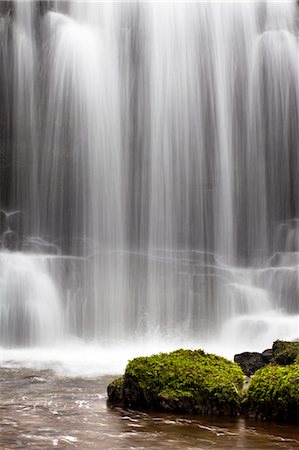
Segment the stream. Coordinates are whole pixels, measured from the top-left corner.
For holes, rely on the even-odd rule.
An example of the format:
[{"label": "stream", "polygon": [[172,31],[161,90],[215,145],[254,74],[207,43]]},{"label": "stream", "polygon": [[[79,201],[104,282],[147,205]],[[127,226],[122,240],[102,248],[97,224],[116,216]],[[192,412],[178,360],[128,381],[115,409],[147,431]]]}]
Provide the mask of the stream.
[{"label": "stream", "polygon": [[18,449],[25,448],[35,449],[64,448],[91,449],[214,449],[253,449],[257,450],[276,449],[299,449],[299,430],[297,426],[268,423],[240,418],[198,417],[194,416],[139,412],[110,407],[107,403],[106,386],[115,376],[86,377],[69,377],[58,375],[49,370],[15,369],[2,368],[0,372],[0,449]]}]

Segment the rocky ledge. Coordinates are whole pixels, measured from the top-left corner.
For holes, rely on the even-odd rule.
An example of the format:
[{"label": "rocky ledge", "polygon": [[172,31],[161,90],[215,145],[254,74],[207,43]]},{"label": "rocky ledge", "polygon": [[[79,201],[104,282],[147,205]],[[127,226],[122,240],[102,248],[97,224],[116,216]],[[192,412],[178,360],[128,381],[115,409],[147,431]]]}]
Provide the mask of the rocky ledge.
[{"label": "rocky ledge", "polygon": [[262,368],[269,364],[285,365],[289,365],[294,363],[296,359],[299,354],[299,341],[292,341],[294,342],[276,340],[273,344],[272,349],[267,349],[261,353],[255,352],[244,352],[240,354],[236,354],[234,357],[234,362],[238,364],[246,375],[249,376],[253,375],[257,370]]}]

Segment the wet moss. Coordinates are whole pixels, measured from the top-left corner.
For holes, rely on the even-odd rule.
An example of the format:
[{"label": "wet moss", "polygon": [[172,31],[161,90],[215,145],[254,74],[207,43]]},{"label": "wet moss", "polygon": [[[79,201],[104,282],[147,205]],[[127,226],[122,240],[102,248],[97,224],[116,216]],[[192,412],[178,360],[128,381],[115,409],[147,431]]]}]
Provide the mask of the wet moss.
[{"label": "wet moss", "polygon": [[115,405],[119,405],[122,404],[123,400],[123,386],[124,382],[123,377],[118,377],[109,384],[107,388],[108,397],[111,402]]},{"label": "wet moss", "polygon": [[248,388],[245,404],[251,414],[264,419],[268,419],[295,422],[299,423],[299,367],[296,363],[288,366],[270,365],[257,371],[252,378]]},{"label": "wet moss", "polygon": [[[122,398],[124,406],[137,409],[150,409],[198,414],[210,414],[233,415],[240,411],[240,407],[244,377],[242,370],[234,363],[216,355],[208,354],[201,350],[178,350],[171,353],[163,353],[147,357],[142,357],[134,359],[128,363],[123,379]],[[108,390],[109,399],[113,401],[114,393],[110,384]]]},{"label": "wet moss", "polygon": [[299,342],[297,341],[292,342],[286,341],[282,341],[278,340],[273,343],[273,357],[271,361],[275,364],[283,365],[287,365],[292,364],[296,361],[296,359],[299,354]]}]

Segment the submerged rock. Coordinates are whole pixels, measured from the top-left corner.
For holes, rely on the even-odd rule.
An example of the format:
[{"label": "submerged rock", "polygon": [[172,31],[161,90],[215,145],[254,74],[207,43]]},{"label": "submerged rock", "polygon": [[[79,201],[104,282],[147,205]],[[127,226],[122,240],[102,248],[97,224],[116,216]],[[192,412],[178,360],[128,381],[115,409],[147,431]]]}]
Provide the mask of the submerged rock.
[{"label": "submerged rock", "polygon": [[234,363],[216,355],[208,354],[201,350],[178,350],[168,354],[164,353],[147,357],[142,357],[134,359],[128,363],[123,379],[117,379],[110,383],[107,390],[109,399],[113,404],[121,403],[126,407],[138,409],[151,409],[175,412],[181,412],[203,414],[214,414],[231,415],[236,414],[240,411],[240,407],[244,377],[242,370]]}]

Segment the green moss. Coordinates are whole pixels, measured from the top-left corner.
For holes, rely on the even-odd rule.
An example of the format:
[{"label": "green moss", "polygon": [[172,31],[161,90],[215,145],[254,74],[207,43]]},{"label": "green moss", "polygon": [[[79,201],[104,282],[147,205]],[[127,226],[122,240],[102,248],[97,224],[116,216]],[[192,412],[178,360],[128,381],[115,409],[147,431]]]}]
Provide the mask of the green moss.
[{"label": "green moss", "polygon": [[178,350],[174,352],[137,358],[128,363],[124,377],[123,392],[123,398],[125,406],[140,409],[155,409],[206,414],[233,414],[239,411],[244,375],[241,369],[235,364],[221,357],[205,353],[201,350],[194,351],[188,350]]},{"label": "green moss", "polygon": [[124,381],[123,377],[119,377],[114,380],[108,385],[107,390],[108,396],[112,403],[115,404],[121,404],[123,401],[123,389]]},{"label": "green moss", "polygon": [[277,364],[282,365],[287,365],[292,364],[295,362],[296,358],[299,354],[299,342],[295,341],[296,342],[282,341],[278,340],[273,343],[273,357],[272,361]]},{"label": "green moss", "polygon": [[251,381],[247,393],[247,402],[250,412],[264,419],[271,419],[298,422],[299,416],[299,366],[295,364],[286,367],[278,366],[274,366],[270,365],[257,371]]}]

